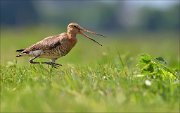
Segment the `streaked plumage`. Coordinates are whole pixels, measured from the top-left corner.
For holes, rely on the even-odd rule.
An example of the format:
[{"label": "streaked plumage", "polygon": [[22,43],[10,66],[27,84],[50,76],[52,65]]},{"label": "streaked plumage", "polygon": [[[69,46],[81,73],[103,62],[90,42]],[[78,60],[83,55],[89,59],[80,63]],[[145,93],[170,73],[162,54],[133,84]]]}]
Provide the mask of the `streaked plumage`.
[{"label": "streaked plumage", "polygon": [[59,66],[61,65],[56,63],[55,64],[55,59],[56,60],[61,57],[64,56],[69,53],[69,52],[75,45],[77,41],[76,36],[76,34],[81,34],[88,38],[89,39],[97,43],[102,46],[102,45],[97,42],[93,39],[89,37],[85,34],[83,32],[85,31],[95,35],[97,35],[104,36],[99,34],[98,34],[94,32],[87,30],[81,27],[76,23],[70,23],[67,28],[67,33],[62,33],[54,36],[50,36],[38,42],[27,48],[18,50],[16,51],[21,53],[16,56],[16,57],[25,56],[31,56],[34,58],[30,59],[30,63],[35,64],[39,64],[39,62],[34,62],[33,60],[39,57],[42,58],[47,58],[52,60],[52,62],[40,62],[43,63],[48,64],[54,66],[54,67]]}]

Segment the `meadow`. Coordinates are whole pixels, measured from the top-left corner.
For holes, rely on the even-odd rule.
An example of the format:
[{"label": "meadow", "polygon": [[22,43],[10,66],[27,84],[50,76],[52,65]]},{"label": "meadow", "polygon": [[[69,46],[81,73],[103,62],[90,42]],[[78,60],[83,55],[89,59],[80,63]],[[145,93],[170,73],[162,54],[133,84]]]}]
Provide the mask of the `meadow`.
[{"label": "meadow", "polygon": [[[33,27],[26,29],[5,29],[1,30],[1,63],[0,68],[1,72],[0,79],[1,83],[0,86],[1,90],[0,107],[1,112],[89,112],[101,111],[108,112],[179,112],[179,101],[180,97],[179,88],[179,62],[179,34],[175,32],[139,33],[120,33],[115,35],[105,34],[107,38],[92,37],[103,45],[102,47],[79,35],[78,36],[78,42],[68,55],[59,59],[58,63],[64,65],[56,69],[46,65],[32,65],[28,63],[29,57],[16,58],[16,49],[20,49],[31,45],[47,36],[54,35],[60,33],[65,30],[51,28],[43,29],[43,27],[34,29]],[[37,61],[45,61],[48,59],[37,59]]]}]

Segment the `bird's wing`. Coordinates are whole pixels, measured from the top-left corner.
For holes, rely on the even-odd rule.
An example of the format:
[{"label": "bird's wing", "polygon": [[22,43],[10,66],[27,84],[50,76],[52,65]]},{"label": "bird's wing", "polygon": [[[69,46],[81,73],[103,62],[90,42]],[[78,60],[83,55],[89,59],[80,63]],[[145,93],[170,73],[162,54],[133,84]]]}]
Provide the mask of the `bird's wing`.
[{"label": "bird's wing", "polygon": [[66,35],[64,34],[59,34],[61,35],[51,36],[50,36],[44,39],[29,47],[24,50],[23,53],[29,53],[30,51],[43,50],[50,50],[56,47],[61,45],[65,40],[66,42],[66,37],[65,39]]}]

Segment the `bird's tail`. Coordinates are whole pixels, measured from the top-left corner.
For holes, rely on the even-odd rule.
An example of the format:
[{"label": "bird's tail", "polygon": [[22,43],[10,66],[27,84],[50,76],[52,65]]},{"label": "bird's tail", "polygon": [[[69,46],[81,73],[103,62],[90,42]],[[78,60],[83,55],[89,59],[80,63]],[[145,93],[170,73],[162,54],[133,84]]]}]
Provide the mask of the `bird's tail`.
[{"label": "bird's tail", "polygon": [[20,49],[15,51],[21,53],[16,56],[17,57],[21,57],[22,55],[22,53],[20,52],[24,51],[24,49]]},{"label": "bird's tail", "polygon": [[25,50],[23,49],[18,49],[20,50],[16,50],[16,52],[21,52]]}]

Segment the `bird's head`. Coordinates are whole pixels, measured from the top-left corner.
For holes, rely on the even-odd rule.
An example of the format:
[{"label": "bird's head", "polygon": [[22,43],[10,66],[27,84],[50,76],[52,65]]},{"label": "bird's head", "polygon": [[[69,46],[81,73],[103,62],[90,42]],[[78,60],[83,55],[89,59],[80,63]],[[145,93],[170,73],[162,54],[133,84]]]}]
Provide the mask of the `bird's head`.
[{"label": "bird's head", "polygon": [[103,35],[93,32],[82,27],[76,23],[70,23],[67,28],[68,33],[75,34],[80,34],[93,41],[98,44],[102,46],[102,45],[90,37],[85,34],[84,32],[87,32],[94,35],[98,35],[104,37]]}]

